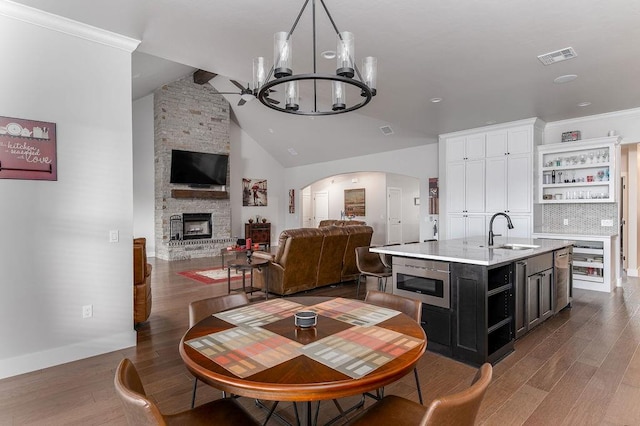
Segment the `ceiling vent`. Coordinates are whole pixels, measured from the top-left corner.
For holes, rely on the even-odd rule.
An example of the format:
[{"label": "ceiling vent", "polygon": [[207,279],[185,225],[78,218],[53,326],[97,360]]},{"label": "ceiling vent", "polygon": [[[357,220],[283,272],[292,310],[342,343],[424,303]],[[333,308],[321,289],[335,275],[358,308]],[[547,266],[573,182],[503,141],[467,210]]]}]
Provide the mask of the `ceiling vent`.
[{"label": "ceiling vent", "polygon": [[392,128],[389,126],[388,125],[380,127],[381,132],[386,136],[393,134],[394,132]]},{"label": "ceiling vent", "polygon": [[566,60],[574,58],[578,55],[577,54],[572,47],[569,47],[541,55],[538,56],[538,58],[545,66],[549,65]]}]

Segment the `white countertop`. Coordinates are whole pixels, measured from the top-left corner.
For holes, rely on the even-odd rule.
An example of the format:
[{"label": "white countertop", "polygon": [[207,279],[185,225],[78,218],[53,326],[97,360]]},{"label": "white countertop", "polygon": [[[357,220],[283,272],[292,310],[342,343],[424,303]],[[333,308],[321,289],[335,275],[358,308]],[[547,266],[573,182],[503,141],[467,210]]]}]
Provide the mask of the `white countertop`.
[{"label": "white countertop", "polygon": [[[513,238],[508,238],[495,237],[494,247],[488,247],[486,238],[457,239],[378,247],[369,249],[373,252],[396,256],[462,263],[489,266],[502,263],[510,262],[555,250],[572,245],[572,240]],[[535,248],[520,250],[501,249],[497,247],[506,244],[523,244],[540,246]]]}]

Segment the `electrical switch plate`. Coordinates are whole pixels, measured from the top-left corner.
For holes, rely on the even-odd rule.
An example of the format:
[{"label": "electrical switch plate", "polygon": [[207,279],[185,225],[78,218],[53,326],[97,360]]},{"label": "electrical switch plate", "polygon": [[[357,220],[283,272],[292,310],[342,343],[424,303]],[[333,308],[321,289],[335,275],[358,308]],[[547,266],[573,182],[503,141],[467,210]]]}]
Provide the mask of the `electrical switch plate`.
[{"label": "electrical switch plate", "polygon": [[602,219],[601,222],[601,226],[606,227],[612,227],[613,225],[613,220],[609,219],[609,220]]},{"label": "electrical switch plate", "polygon": [[113,243],[117,243],[119,240],[119,231],[117,230],[110,230],[109,233],[109,242]]},{"label": "electrical switch plate", "polygon": [[82,308],[82,317],[85,318],[91,318],[93,315],[93,309],[91,304],[89,305],[84,305]]},{"label": "electrical switch plate", "polygon": [[569,222],[567,218],[563,219],[563,225],[569,225]]}]

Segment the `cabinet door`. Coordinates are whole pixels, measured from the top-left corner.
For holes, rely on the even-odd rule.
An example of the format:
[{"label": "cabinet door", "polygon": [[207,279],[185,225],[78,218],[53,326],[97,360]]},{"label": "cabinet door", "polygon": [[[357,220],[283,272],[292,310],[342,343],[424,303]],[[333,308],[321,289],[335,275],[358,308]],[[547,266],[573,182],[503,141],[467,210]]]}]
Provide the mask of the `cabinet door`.
[{"label": "cabinet door", "polygon": [[463,215],[448,215],[447,226],[448,224],[447,234],[449,239],[464,238],[466,233],[466,217]]},{"label": "cabinet door", "polygon": [[500,130],[502,131],[489,132],[486,136],[486,158],[497,157],[502,157],[506,155],[508,151],[507,144],[507,130]]},{"label": "cabinet door", "polygon": [[448,212],[453,213],[463,213],[465,210],[465,162],[456,162],[447,164],[447,200]]},{"label": "cabinet door", "polygon": [[481,134],[471,135],[466,137],[465,147],[466,151],[466,159],[469,160],[485,159],[485,134],[483,133]]},{"label": "cabinet door", "polygon": [[466,218],[466,224],[465,237],[483,237],[487,236],[485,229],[485,215],[468,215]]},{"label": "cabinet door", "polygon": [[465,147],[466,138],[461,137],[455,138],[447,139],[446,144],[446,154],[447,162],[453,162],[462,161],[466,158]]},{"label": "cabinet door", "polygon": [[540,316],[541,322],[552,316],[553,312],[554,282],[553,284],[553,269],[549,269],[541,273],[540,282]]},{"label": "cabinet door", "polygon": [[507,162],[508,156],[503,155],[498,157],[486,158],[486,212],[503,212],[507,210],[507,187],[508,183],[507,176]]},{"label": "cabinet door", "polygon": [[531,238],[532,229],[531,228],[531,215],[510,215],[514,228],[507,231],[508,237],[519,238]]},{"label": "cabinet door", "polygon": [[516,213],[527,213],[531,212],[532,198],[532,158],[531,154],[522,154],[518,155],[508,155],[506,178],[507,184],[506,211]]},{"label": "cabinet door", "polygon": [[540,280],[541,282],[540,273],[527,277],[527,321],[529,330],[539,324],[541,320],[540,303]]},{"label": "cabinet door", "polygon": [[526,261],[520,261],[515,263],[515,321],[516,339],[526,333],[528,323],[526,313],[527,313],[526,298],[526,287],[527,283],[526,270]]},{"label": "cabinet door", "polygon": [[484,213],[485,209],[485,159],[480,160],[470,161],[466,161],[465,176],[465,211],[472,213]]},{"label": "cabinet door", "polygon": [[511,155],[529,153],[533,153],[533,141],[530,127],[523,127],[521,128],[509,129],[507,133],[508,133],[508,141],[507,152]]}]

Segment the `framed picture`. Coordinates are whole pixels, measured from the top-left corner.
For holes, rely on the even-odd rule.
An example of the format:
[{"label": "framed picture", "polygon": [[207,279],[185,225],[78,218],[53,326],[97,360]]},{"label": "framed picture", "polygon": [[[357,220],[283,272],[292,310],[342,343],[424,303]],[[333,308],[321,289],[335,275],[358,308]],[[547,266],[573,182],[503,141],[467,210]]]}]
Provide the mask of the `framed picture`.
[{"label": "framed picture", "polygon": [[290,189],[289,192],[289,212],[290,214],[294,214],[295,212],[295,191],[294,189]]},{"label": "framed picture", "polygon": [[267,206],[267,179],[256,179],[242,178],[243,188],[243,192],[242,196],[243,202],[243,206]]},{"label": "framed picture", "polygon": [[361,217],[366,216],[365,195],[365,191],[364,187],[359,189],[344,189],[344,198],[345,216],[352,217],[359,216]]},{"label": "framed picture", "polygon": [[43,180],[57,181],[56,141],[56,124],[54,123],[0,116],[0,178],[7,179]]}]

